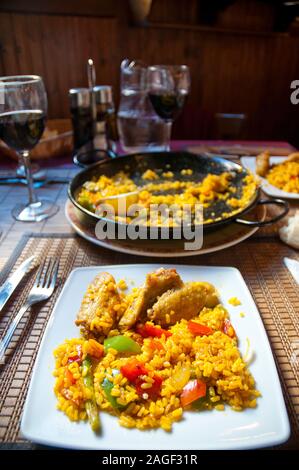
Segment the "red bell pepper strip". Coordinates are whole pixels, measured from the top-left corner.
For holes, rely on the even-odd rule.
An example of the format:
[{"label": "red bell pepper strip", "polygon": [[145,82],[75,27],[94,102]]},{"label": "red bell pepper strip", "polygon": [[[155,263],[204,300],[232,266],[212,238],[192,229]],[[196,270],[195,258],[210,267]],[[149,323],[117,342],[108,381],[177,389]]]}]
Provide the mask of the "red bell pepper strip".
[{"label": "red bell pepper strip", "polygon": [[139,361],[133,358],[120,368],[122,375],[132,382],[136,388],[137,394],[144,398],[145,394],[152,399],[156,399],[160,394],[163,379],[156,375],[153,378],[152,386],[146,389],[142,388],[142,384],[147,383],[141,376],[148,375],[148,371],[144,365]]},{"label": "red bell pepper strip", "polygon": [[156,350],[161,351],[165,351],[165,349],[161,342],[158,340],[152,339],[152,337],[149,341],[149,344],[150,348],[154,351]]},{"label": "red bell pepper strip", "polygon": [[142,375],[147,375],[148,373],[147,369],[146,368],[143,363],[142,363],[136,359],[132,359],[128,361],[122,366],[121,366],[120,370],[123,376],[127,378],[130,382],[135,382],[138,377]]},{"label": "red bell pepper strip", "polygon": [[76,346],[77,354],[69,357],[67,363],[68,361],[68,365],[69,364],[73,362],[81,362],[82,360],[83,353],[82,350],[82,346],[80,345],[78,345]]},{"label": "red bell pepper strip", "polygon": [[188,328],[190,332],[196,336],[200,336],[209,335],[213,333],[213,330],[207,326],[197,323],[198,322],[189,321],[188,324]]},{"label": "red bell pepper strip", "polygon": [[188,382],[183,389],[183,390],[180,397],[182,406],[184,407],[201,398],[206,396],[206,383],[197,379]]},{"label": "red bell pepper strip", "polygon": [[138,324],[136,327],[136,332],[140,334],[141,336],[145,338],[150,337],[162,337],[162,335],[165,335],[165,337],[169,337],[173,334],[169,331],[164,329],[148,323],[144,323],[146,324]]},{"label": "red bell pepper strip", "polygon": [[141,385],[146,382],[140,378],[137,379],[135,384],[136,390],[138,394],[139,395],[144,398],[144,394],[147,394],[150,399],[156,399],[160,396],[161,386],[162,388],[163,379],[156,375],[153,378],[154,381],[151,387],[146,389],[142,389]]},{"label": "red bell pepper strip", "polygon": [[72,385],[76,383],[76,380],[73,375],[69,370],[67,367],[65,370],[65,375],[67,379]]},{"label": "red bell pepper strip", "polygon": [[229,319],[225,319],[223,323],[223,329],[222,327],[223,333],[224,333],[229,336],[229,337],[234,338],[236,337],[236,333]]}]

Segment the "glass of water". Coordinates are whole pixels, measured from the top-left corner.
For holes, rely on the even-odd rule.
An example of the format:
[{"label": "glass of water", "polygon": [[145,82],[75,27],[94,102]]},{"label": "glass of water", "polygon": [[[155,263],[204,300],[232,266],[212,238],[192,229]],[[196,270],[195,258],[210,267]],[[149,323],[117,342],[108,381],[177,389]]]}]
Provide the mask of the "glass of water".
[{"label": "glass of water", "polygon": [[164,151],[169,149],[171,123],[166,122],[157,115],[148,97],[147,82],[147,66],[141,62],[125,60],[121,64],[121,96],[117,119],[121,145],[124,151],[128,153],[148,152],[157,151]]}]

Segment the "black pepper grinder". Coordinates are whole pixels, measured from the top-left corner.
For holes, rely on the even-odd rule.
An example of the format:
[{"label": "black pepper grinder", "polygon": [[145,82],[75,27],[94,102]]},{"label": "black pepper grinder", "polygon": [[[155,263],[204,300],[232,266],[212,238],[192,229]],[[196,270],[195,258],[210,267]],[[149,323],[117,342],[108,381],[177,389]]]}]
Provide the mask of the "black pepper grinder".
[{"label": "black pepper grinder", "polygon": [[107,147],[109,150],[116,151],[117,142],[119,138],[118,137],[116,114],[115,109],[113,97],[113,91],[111,86],[107,85],[101,85],[99,86],[95,86],[94,89],[96,101],[97,125],[97,133],[98,137],[104,134],[105,135]]}]

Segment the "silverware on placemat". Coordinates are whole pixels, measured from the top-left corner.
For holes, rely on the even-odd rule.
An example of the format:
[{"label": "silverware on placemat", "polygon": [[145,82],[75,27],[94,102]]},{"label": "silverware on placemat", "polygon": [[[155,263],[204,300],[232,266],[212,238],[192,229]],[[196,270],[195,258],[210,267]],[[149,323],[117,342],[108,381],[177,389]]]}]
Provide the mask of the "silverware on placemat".
[{"label": "silverware on placemat", "polygon": [[25,260],[16,270],[0,287],[0,313],[4,306],[10,297],[25,275],[29,271],[33,264],[35,257],[31,255],[31,257]]},{"label": "silverware on placemat", "polygon": [[56,284],[59,266],[59,260],[56,258],[47,260],[42,263],[38,270],[34,284],[25,302],[13,320],[4,337],[0,342],[0,363],[3,363],[5,352],[20,321],[28,309],[33,305],[42,301],[44,301],[50,298],[54,291]]},{"label": "silverware on placemat", "polygon": [[286,257],[285,256],[283,260],[285,265],[293,277],[295,281],[299,284],[299,261]]}]

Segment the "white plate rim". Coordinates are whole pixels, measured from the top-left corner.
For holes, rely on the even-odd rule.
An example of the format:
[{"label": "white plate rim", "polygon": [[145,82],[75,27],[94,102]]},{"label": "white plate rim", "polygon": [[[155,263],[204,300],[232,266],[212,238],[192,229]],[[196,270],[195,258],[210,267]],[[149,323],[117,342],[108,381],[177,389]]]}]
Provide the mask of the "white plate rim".
[{"label": "white plate rim", "polygon": [[[38,351],[33,369],[24,407],[21,420],[21,432],[24,437],[34,442],[45,445],[69,449],[100,450],[104,450],[104,447],[90,447],[86,446],[82,447],[75,443],[66,445],[60,441],[54,439],[50,440],[41,438],[27,431],[26,426],[27,417],[30,411],[30,396],[34,387],[35,378],[38,373],[39,366],[42,351],[48,335],[59,309],[59,304],[72,281],[72,279],[78,271],[86,271],[91,269],[95,271],[122,268],[138,269],[140,267],[145,267],[149,270],[159,267],[157,264],[138,263],[134,264],[109,265],[81,267],[73,269],[69,275],[56,302],[45,329]],[[288,440],[290,436],[290,425],[275,360],[273,354],[265,327],[256,304],[246,283],[241,273],[237,268],[229,266],[218,266],[184,265],[164,264],[165,268],[189,269],[224,270],[231,270],[237,275],[242,286],[245,290],[255,312],[255,316],[263,338],[263,346],[268,351],[274,374],[275,380],[275,389],[281,404],[280,414],[283,421],[284,427],[279,436],[275,436],[272,440],[244,446],[241,444],[231,448],[226,446],[220,449],[233,450],[242,450],[257,449],[281,444]],[[110,450],[119,450],[118,446],[110,446]],[[218,450],[220,448],[211,446],[207,450]],[[170,446],[170,450],[178,448]],[[121,449],[130,449],[130,447],[124,447]],[[147,447],[145,449],[155,450],[155,449]],[[188,450],[196,450],[193,448],[188,448]],[[58,412],[55,408],[54,412]]]}]

